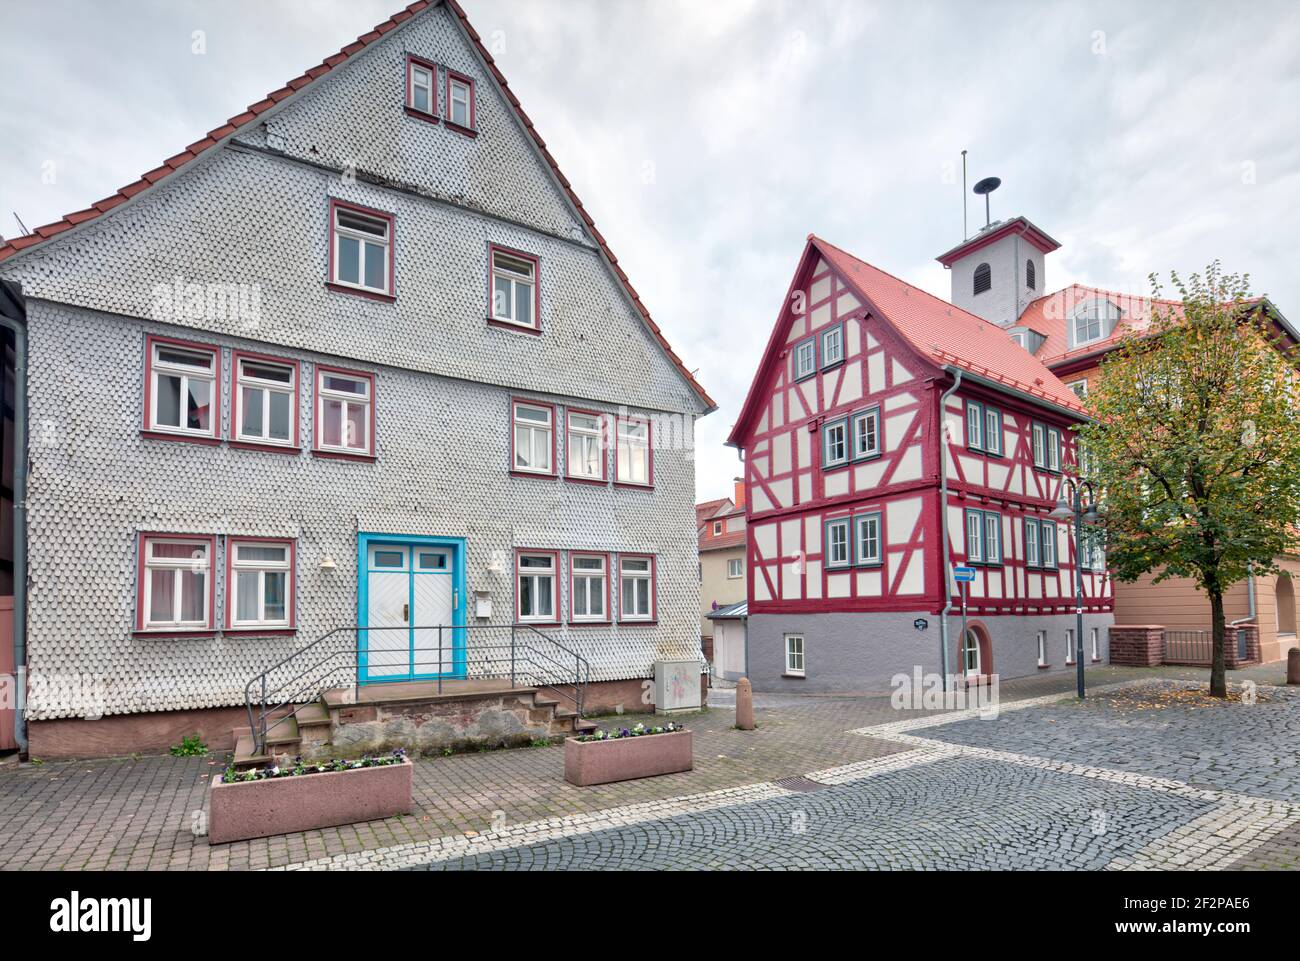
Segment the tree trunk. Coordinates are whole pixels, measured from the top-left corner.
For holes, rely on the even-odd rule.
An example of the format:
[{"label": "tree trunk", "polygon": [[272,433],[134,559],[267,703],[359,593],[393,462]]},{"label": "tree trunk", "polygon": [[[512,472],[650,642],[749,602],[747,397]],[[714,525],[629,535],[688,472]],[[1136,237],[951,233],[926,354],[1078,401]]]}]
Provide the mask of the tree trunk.
[{"label": "tree trunk", "polygon": [[1211,606],[1212,628],[1212,659],[1210,681],[1210,693],[1212,697],[1227,698],[1225,659],[1225,619],[1222,592],[1215,587],[1209,591]]}]

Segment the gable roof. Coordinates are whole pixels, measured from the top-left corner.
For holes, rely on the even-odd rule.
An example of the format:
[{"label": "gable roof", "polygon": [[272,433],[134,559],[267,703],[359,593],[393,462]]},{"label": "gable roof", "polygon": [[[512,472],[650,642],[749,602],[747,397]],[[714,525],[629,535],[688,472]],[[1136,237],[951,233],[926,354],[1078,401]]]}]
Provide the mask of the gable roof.
[{"label": "gable roof", "polygon": [[698,534],[698,551],[702,553],[714,551],[727,550],[745,546],[747,542],[747,531],[743,529],[735,532],[725,532],[720,535],[711,535],[707,528]]},{"label": "gable roof", "polygon": [[[1180,315],[1183,306],[1180,301],[1131,295],[1089,286],[1076,284],[1034,300],[1028,304],[1016,324],[1027,327],[1047,338],[1034,354],[1047,365],[1066,362],[1078,357],[1105,351],[1113,347],[1130,332],[1142,333],[1149,329],[1157,309],[1169,309]],[[1072,349],[1069,344],[1068,323],[1078,305],[1094,300],[1105,300],[1115,305],[1120,311],[1120,320],[1106,337]]]},{"label": "gable roof", "polygon": [[580,218],[648,330],[675,368],[704,404],[708,413],[718,406],[671,347],[590,216],[526,113],[457,0],[417,0],[340,50],[212,130],[208,134],[111,196],[53,222],[36,228],[27,235],[0,242],[0,262],[89,221],[94,220],[133,199],[239,133],[252,128],[267,111],[299,93],[343,63],[360,54],[384,36],[424,10],[444,2],[455,17],[552,174]]},{"label": "gable roof", "polygon": [[[1131,334],[1140,336],[1148,332],[1156,315],[1168,311],[1177,317],[1183,316],[1184,304],[1177,300],[1137,296],[1085,285],[1076,284],[1032,301],[1025,309],[1017,323],[1043,335],[1046,339],[1034,355],[1051,368],[1063,366],[1081,359],[1106,353],[1116,348],[1123,339]],[[1107,300],[1120,310],[1120,320],[1106,337],[1072,349],[1069,345],[1069,324],[1074,310],[1081,304],[1094,300]],[[1281,313],[1264,297],[1252,297],[1243,302],[1248,305],[1259,306],[1295,341],[1300,341],[1300,336]]]},{"label": "gable roof", "polygon": [[[921,359],[941,369],[955,367],[1058,408],[1086,416],[1086,410],[1076,397],[1044,364],[1009,339],[1004,329],[965,311],[855,257],[814,235],[810,235],[804,257],[811,251],[819,255],[865,304],[869,312],[892,326]],[[783,348],[784,324],[778,323],[728,443],[737,446],[760,403],[765,384]]]},{"label": "gable roof", "polygon": [[730,499],[726,497],[700,503],[695,505],[697,527],[703,524],[706,520],[711,519],[717,514],[724,505],[731,505]]},{"label": "gable roof", "polygon": [[1019,234],[1044,254],[1052,252],[1060,247],[1059,243],[1022,215],[1008,220],[992,223],[950,250],[938,256],[936,260],[946,267],[951,267],[954,262],[983,247],[989,245],[1006,236],[1013,234]]}]

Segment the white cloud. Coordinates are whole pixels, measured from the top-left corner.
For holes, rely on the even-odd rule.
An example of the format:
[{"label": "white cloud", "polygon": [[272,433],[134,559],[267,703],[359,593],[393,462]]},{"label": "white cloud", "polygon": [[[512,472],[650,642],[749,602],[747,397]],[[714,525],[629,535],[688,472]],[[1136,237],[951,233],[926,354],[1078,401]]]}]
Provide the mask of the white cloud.
[{"label": "white cloud", "polygon": [[[1300,18],[1287,0],[1235,6],[1167,0],[1054,4],[826,0],[462,0],[481,35],[504,42],[496,60],[676,349],[722,406],[697,430],[699,498],[726,495],[739,464],[722,442],[739,410],[809,231],[817,233],[933,293],[946,294],[949,277],[932,258],[961,239],[960,149],[971,150],[971,181],[995,172],[1005,181],[992,200],[994,218],[1024,213],[1065,245],[1048,260],[1048,283],[1055,288],[1076,281],[1141,292],[1149,271],[1194,270],[1216,257],[1244,271],[1294,319],[1300,320],[1293,225],[1300,221],[1300,133],[1293,104],[1300,101]],[[7,0],[0,52],[10,82],[0,87],[0,233],[14,234],[13,209],[32,227],[104,197],[394,12],[404,0],[330,0],[276,5],[254,0],[137,0],[131,5],[72,0]],[[189,52],[194,29],[206,30],[207,55]],[[41,183],[42,163],[56,161],[57,183]],[[970,197],[971,228],[983,223],[983,206]]]}]

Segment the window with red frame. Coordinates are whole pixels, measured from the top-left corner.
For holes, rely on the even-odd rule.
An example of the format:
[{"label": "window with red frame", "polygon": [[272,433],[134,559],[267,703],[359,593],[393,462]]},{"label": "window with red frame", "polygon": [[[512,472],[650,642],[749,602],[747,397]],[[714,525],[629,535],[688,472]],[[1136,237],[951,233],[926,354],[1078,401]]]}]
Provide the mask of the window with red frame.
[{"label": "window with red frame", "polygon": [[513,458],[512,470],[516,472],[553,476],[555,472],[553,464],[554,440],[554,410],[550,405],[512,402]]},{"label": "window with red frame", "polygon": [[651,442],[649,421],[642,419],[619,419],[617,427],[616,448],[616,479],[618,483],[642,486],[649,486],[651,482]]},{"label": "window with red frame", "polygon": [[632,556],[624,555],[619,557],[620,599],[620,621],[626,622],[655,620],[654,584],[654,559],[648,556]]},{"label": "window with red frame", "polygon": [[467,76],[447,70],[446,119],[449,124],[466,132],[474,132],[476,119],[475,90],[474,81]]},{"label": "window with red frame", "polygon": [[608,609],[608,563],[605,554],[588,554],[570,553],[570,622],[575,623],[607,623],[610,619]]},{"label": "window with red frame", "polygon": [[204,630],[212,628],[212,581],[213,539],[207,536],[160,535],[149,534],[141,536],[140,581],[138,588],[138,628],[143,631],[183,631]]},{"label": "window with red frame", "polygon": [[606,464],[604,430],[604,416],[593,412],[576,410],[568,410],[566,425],[567,461],[567,476],[574,479],[589,481],[604,481],[606,477]]},{"label": "window with red frame", "polygon": [[228,609],[227,626],[233,630],[288,629],[293,625],[294,570],[294,550],[292,542],[232,538],[229,545]]},{"label": "window with red frame", "polygon": [[389,214],[336,201],[330,201],[330,284],[337,288],[385,298],[394,295],[393,243],[394,217]]},{"label": "window with red frame", "polygon": [[437,67],[431,63],[412,56],[408,56],[407,67],[407,108],[436,123],[437,117]]},{"label": "window with red frame", "polygon": [[316,379],[316,420],[315,447],[319,452],[357,456],[374,456],[374,377],[368,374],[317,366]]},{"label": "window with red frame", "polygon": [[490,250],[490,295],[489,318],[493,321],[535,331],[540,329],[540,312],[537,257],[492,246]]},{"label": "window with red frame", "polygon": [[517,613],[519,621],[525,623],[558,623],[557,606],[557,582],[558,572],[557,555],[553,552],[534,552],[520,551],[517,556]]},{"label": "window with red frame", "polygon": [[149,338],[147,344],[149,372],[147,390],[146,430],[195,438],[217,438],[220,427],[220,411],[219,348],[155,338]]},{"label": "window with red frame", "polygon": [[298,367],[295,363],[257,356],[235,353],[234,423],[233,434],[236,441],[245,443],[292,447],[297,445]]}]

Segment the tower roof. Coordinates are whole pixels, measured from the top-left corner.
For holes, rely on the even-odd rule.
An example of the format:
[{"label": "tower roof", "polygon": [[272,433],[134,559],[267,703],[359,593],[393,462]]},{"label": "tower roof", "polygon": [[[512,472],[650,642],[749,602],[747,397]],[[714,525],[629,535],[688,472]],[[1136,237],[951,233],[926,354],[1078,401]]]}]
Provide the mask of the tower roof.
[{"label": "tower roof", "polygon": [[1044,254],[1052,252],[1062,245],[1024,217],[1020,216],[1007,220],[994,222],[960,244],[936,258],[944,267],[951,267],[954,262],[975,251],[1013,234],[1019,234]]}]

